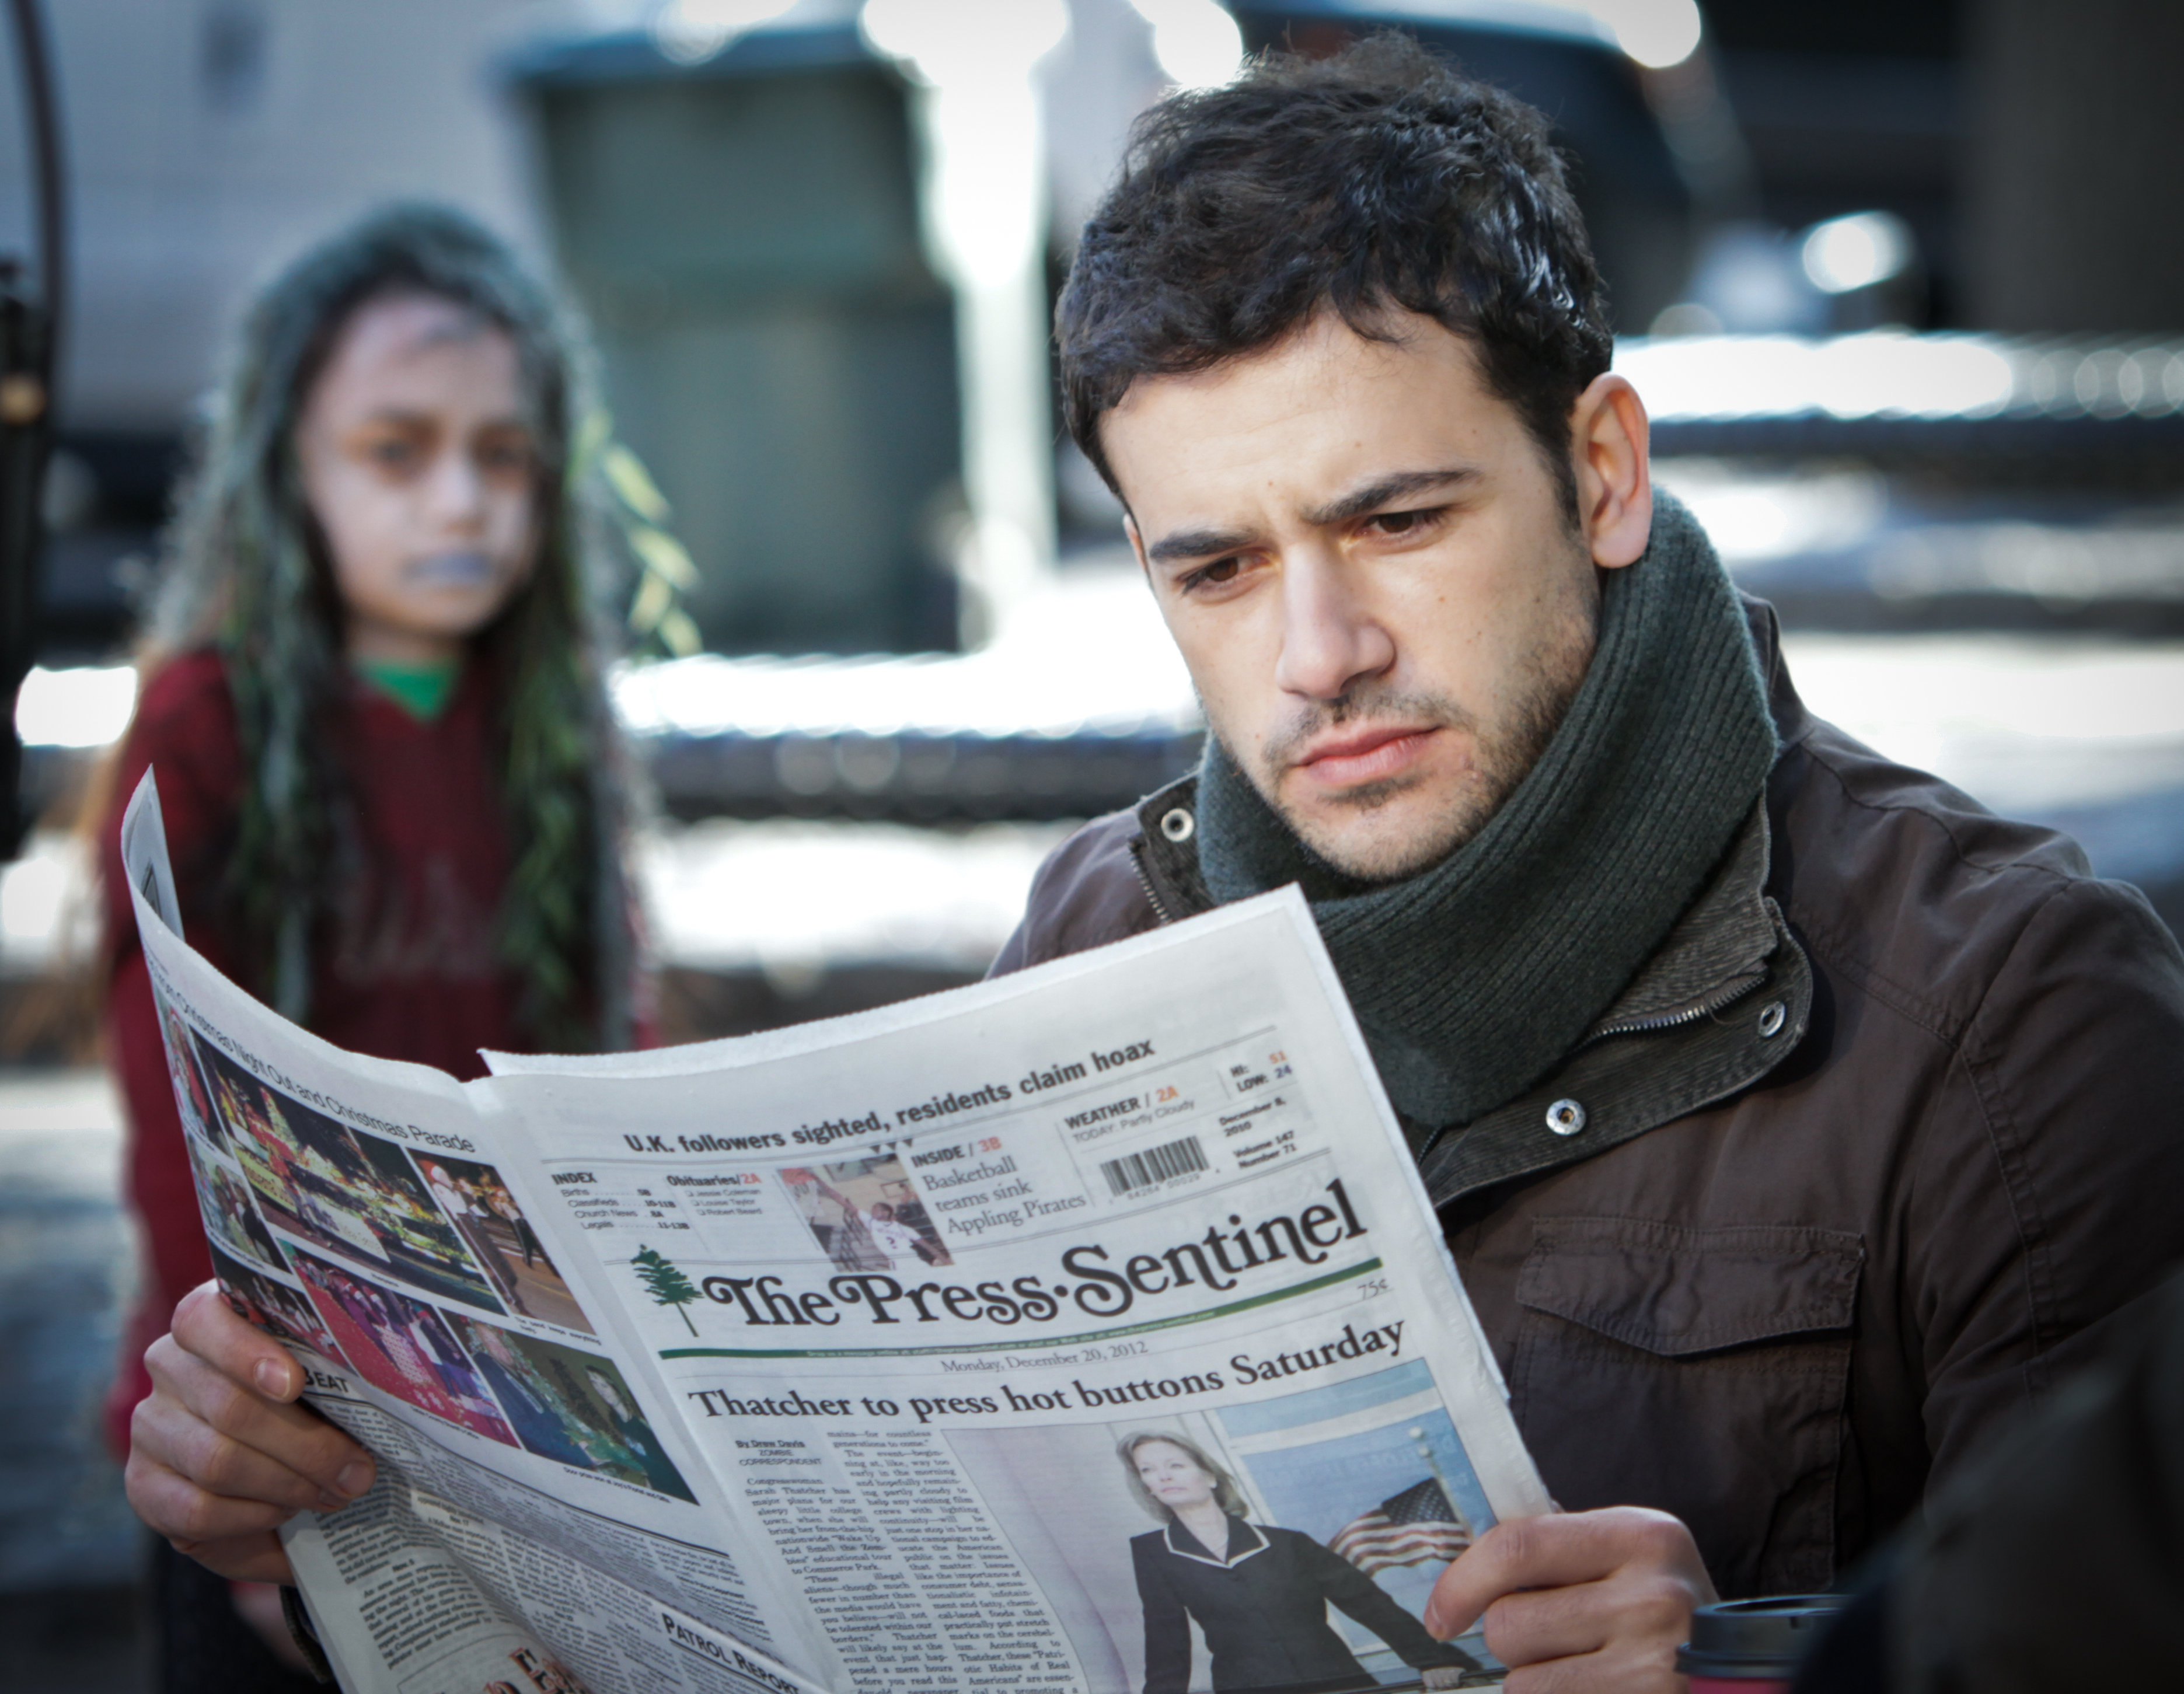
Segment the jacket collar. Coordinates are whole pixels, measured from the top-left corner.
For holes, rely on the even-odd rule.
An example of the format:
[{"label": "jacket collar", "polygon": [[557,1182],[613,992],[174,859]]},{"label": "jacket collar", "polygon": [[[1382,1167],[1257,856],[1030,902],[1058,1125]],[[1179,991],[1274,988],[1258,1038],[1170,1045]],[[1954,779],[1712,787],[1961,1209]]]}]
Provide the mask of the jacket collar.
[{"label": "jacket collar", "polygon": [[1230,1569],[1268,1548],[1270,1543],[1260,1529],[1231,1515],[1228,1517],[1228,1540],[1226,1557],[1216,1557],[1208,1552],[1196,1537],[1172,1518],[1165,1530],[1165,1546],[1173,1555],[1218,1569]]},{"label": "jacket collar", "polygon": [[[1768,891],[1773,830],[1763,800],[1751,814],[1708,884],[1602,1018],[1542,1084],[1465,1126],[1432,1135],[1405,1122],[1430,1196],[1437,1206],[1498,1184],[1574,1163],[1753,1085],[1797,1048],[1808,1027],[1814,993],[1811,967]],[[1165,923],[1212,909],[1195,854],[1195,777],[1186,777],[1150,795],[1136,809],[1141,830],[1130,849],[1156,914]],[[1779,627],[1771,606],[1745,599],[1780,742],[1786,750],[1802,740],[1813,727],[1781,661]]]}]

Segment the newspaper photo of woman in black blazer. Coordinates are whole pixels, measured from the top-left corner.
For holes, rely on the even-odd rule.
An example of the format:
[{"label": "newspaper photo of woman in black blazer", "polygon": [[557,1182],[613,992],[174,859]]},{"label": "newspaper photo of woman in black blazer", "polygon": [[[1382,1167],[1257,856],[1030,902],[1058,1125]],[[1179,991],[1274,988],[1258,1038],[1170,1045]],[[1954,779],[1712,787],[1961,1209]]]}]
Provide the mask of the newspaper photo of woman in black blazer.
[{"label": "newspaper photo of woman in black blazer", "polygon": [[1428,1686],[1454,1686],[1457,1673],[1474,1667],[1467,1654],[1434,1638],[1362,1571],[1306,1534],[1247,1521],[1249,1507],[1233,1477],[1195,1443],[1173,1434],[1137,1433],[1124,1438],[1118,1449],[1130,1489],[1163,1527],[1130,1541],[1145,1631],[1145,1694],[1185,1694],[1191,1685],[1191,1619],[1196,1620],[1207,1644],[1212,1688],[1219,1694],[1276,1689],[1297,1694],[1373,1687],[1374,1680],[1327,1620],[1330,1603],[1374,1633],[1407,1663],[1429,1674]]}]

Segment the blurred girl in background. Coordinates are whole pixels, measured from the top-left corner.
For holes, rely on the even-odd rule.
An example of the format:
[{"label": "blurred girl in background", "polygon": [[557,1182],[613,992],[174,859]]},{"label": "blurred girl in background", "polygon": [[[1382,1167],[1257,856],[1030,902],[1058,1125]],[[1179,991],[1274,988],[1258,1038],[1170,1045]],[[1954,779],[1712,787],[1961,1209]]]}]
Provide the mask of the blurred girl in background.
[{"label": "blurred girl in background", "polygon": [[[146,1281],[109,1408],[116,1446],[126,1451],[129,1412],[149,1390],[141,1359],[184,1293],[211,1275],[159,1023],[119,858],[118,814],[148,766],[155,769],[187,939],[239,985],[343,1048],[481,1075],[478,1050],[604,1050],[632,1045],[643,1023],[623,850],[629,818],[623,758],[603,687],[612,616],[580,437],[593,415],[571,337],[549,295],[492,235],[454,211],[410,206],[370,217],[303,257],[261,293],[244,320],[202,460],[179,509],[142,666],[143,686],[100,827],[112,1052],[132,1124],[127,1187],[148,1247]],[[170,1691],[315,1686],[274,1663],[287,1642],[275,1591],[226,1583],[160,1544],[155,1585]]]}]

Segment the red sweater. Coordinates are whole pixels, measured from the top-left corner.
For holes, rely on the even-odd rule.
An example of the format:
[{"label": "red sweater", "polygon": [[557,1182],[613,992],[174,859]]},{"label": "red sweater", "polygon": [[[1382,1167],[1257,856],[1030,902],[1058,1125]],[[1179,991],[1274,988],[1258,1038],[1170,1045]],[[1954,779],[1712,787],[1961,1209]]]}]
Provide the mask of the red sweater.
[{"label": "red sweater", "polygon": [[[354,681],[327,730],[353,810],[360,861],[354,868],[329,866],[333,906],[315,938],[310,1027],[335,1045],[365,1054],[430,1064],[466,1079],[483,1073],[478,1049],[520,1050],[528,1045],[514,1017],[519,984],[494,955],[495,919],[509,863],[488,683],[482,665],[471,664],[441,717],[421,723],[370,685]],[[142,953],[120,863],[118,813],[148,765],[155,770],[187,939],[220,970],[251,987],[220,917],[218,899],[234,844],[245,773],[230,690],[217,655],[197,651],[164,666],[146,691],[120,755],[115,811],[100,832],[109,966],[110,1053],[131,1119],[126,1186],[148,1246],[145,1286],[108,1413],[125,1452],[127,1413],[148,1390],[142,1350],[166,1329],[176,1301],[212,1273]]]}]

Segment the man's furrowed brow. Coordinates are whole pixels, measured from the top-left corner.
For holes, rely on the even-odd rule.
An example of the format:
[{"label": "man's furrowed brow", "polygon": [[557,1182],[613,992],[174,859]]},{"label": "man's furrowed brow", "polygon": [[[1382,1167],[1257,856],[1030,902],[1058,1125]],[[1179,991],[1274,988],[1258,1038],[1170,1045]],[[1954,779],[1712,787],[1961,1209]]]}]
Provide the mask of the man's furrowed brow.
[{"label": "man's furrowed brow", "polygon": [[[1474,466],[1455,466],[1423,471],[1397,472],[1379,477],[1303,515],[1306,522],[1317,527],[1338,525],[1378,510],[1400,500],[1427,493],[1453,492],[1481,475]],[[1259,543],[1261,538],[1251,531],[1206,527],[1174,531],[1150,543],[1145,549],[1149,561],[1158,564],[1184,562],[1245,550]]]},{"label": "man's furrowed brow", "polygon": [[1148,560],[1156,563],[1175,563],[1243,550],[1253,544],[1256,538],[1245,531],[1207,528],[1174,531],[1151,543],[1146,549]]},{"label": "man's furrowed brow", "polygon": [[1394,503],[1421,494],[1451,491],[1478,478],[1479,472],[1474,467],[1458,466],[1433,470],[1399,472],[1379,477],[1303,515],[1306,521],[1315,527],[1331,527],[1370,515]]}]

